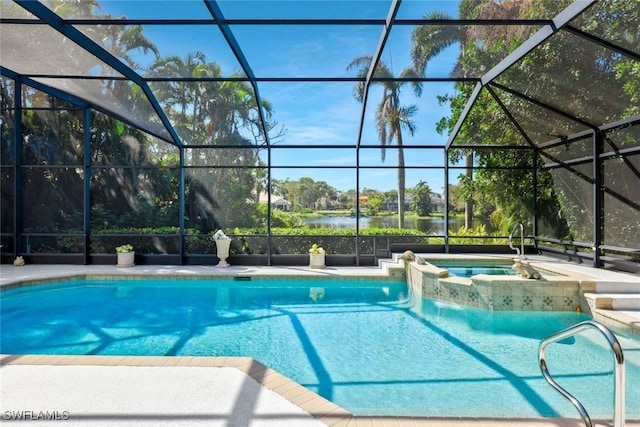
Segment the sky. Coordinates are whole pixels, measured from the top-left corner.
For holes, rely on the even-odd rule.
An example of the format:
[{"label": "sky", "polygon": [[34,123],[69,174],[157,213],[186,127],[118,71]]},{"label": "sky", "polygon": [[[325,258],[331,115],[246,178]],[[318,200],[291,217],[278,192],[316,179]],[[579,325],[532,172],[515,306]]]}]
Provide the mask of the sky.
[{"label": "sky", "polygon": [[[283,149],[289,145],[315,146],[320,144],[355,145],[358,140],[362,106],[353,96],[354,82],[259,82],[258,87],[260,96],[271,103],[274,113],[272,118],[285,130],[283,137],[272,141],[272,177],[280,180],[310,177],[316,181],[324,181],[342,191],[355,188],[355,169],[343,167],[361,164],[360,187],[386,191],[396,189],[397,170],[387,168],[397,165],[397,151],[390,145],[383,163],[374,118],[375,108],[380,99],[381,89],[374,87],[370,92],[360,144],[375,146],[357,152],[352,149]],[[299,26],[231,25],[231,29],[253,72],[258,78],[279,77],[356,77],[357,70],[347,70],[347,66],[354,58],[375,53],[382,29],[379,25]],[[253,18],[359,18],[385,19],[391,0],[304,1],[256,1],[235,0],[218,2],[226,19]],[[406,166],[440,166],[444,162],[443,150],[410,150],[411,145],[445,145],[448,135],[439,135],[435,129],[436,122],[448,114],[448,107],[438,105],[436,96],[454,92],[452,83],[424,84],[422,97],[416,98],[408,85],[403,89],[402,100],[405,105],[415,104],[419,109],[414,119],[417,129],[413,137],[406,131],[404,135]],[[209,62],[220,64],[224,76],[241,70],[238,62],[216,27],[203,26],[145,25],[144,33],[158,48],[162,56],[178,55],[184,57],[187,52],[202,51]],[[102,12],[129,18],[206,18],[210,16],[201,0],[177,1],[124,1],[103,0]],[[410,64],[410,35],[413,27],[396,25],[390,34],[382,59],[397,74]],[[457,17],[458,1],[403,0],[397,18],[418,18],[436,9]],[[413,187],[420,181],[426,181],[434,192],[442,192],[444,185],[444,171],[407,169],[407,187]],[[451,46],[427,67],[427,77],[449,77],[458,52],[458,46]],[[136,61],[143,65],[152,61],[154,56],[137,54]],[[450,172],[450,180],[455,181],[459,171]]]}]

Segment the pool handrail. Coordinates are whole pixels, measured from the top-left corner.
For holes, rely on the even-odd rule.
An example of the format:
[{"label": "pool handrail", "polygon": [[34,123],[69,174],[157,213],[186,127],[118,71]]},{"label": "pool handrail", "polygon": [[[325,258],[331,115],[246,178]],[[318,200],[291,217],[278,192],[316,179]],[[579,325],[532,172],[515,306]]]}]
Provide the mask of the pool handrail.
[{"label": "pool handrail", "polygon": [[[520,258],[525,258],[524,253],[524,225],[520,222],[515,224],[509,236],[508,244],[511,249],[516,251],[516,255]],[[518,228],[520,228],[520,248],[514,247],[513,244],[513,238],[515,233]]]},{"label": "pool handrail", "polygon": [[540,368],[545,379],[549,384],[571,402],[578,411],[582,419],[587,427],[593,427],[591,419],[583,405],[579,401],[556,382],[549,373],[545,359],[545,350],[548,345],[565,339],[569,337],[577,334],[589,328],[594,328],[601,332],[608,342],[613,352],[615,360],[614,381],[614,404],[613,427],[624,427],[625,423],[625,382],[624,359],[623,351],[619,342],[613,333],[605,326],[595,321],[590,320],[584,321],[548,336],[542,340],[539,346],[538,356]]}]

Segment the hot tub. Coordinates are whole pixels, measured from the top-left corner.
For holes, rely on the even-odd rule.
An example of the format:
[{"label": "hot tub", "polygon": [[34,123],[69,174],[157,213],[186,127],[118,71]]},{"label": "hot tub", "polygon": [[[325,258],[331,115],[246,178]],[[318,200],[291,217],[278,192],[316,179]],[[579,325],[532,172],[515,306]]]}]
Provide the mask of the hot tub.
[{"label": "hot tub", "polygon": [[427,255],[423,257],[425,263],[410,262],[407,271],[407,279],[413,290],[427,298],[495,311],[579,311],[588,308],[581,295],[581,281],[576,277],[545,269],[536,264],[530,264],[525,258],[516,260],[536,269],[541,275],[541,279],[530,279],[522,277],[517,271],[511,268],[515,260],[502,257],[471,257],[459,256],[431,258]]}]

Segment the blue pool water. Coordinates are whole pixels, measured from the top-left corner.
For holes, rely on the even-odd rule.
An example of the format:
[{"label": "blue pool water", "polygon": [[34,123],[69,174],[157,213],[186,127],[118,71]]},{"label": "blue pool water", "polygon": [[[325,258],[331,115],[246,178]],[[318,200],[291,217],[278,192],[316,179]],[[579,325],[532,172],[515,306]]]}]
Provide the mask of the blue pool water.
[{"label": "blue pool water", "polygon": [[478,274],[497,275],[509,275],[514,276],[519,274],[514,270],[509,267],[448,267],[450,275],[454,275],[464,277],[470,277]]},{"label": "blue pool water", "polygon": [[[79,281],[14,289],[0,293],[0,352],[7,354],[62,354],[251,356],[358,415],[373,415],[537,417],[578,417],[574,408],[542,379],[537,362],[537,351],[541,338],[587,318],[579,313],[525,312],[511,313],[476,310],[407,295],[407,284],[395,282],[338,282],[254,281],[186,281],[128,280],[123,282]],[[593,417],[612,417],[613,356],[596,330],[548,347],[547,364],[555,378],[582,401]],[[640,418],[640,340],[618,335],[626,355],[626,417]]]},{"label": "blue pool water", "polygon": [[520,274],[510,267],[512,265],[481,265],[471,264],[467,265],[442,263],[436,262],[430,262],[434,265],[441,268],[449,270],[449,274],[461,277],[466,277],[468,278],[478,274],[497,275],[510,275],[514,276]]}]

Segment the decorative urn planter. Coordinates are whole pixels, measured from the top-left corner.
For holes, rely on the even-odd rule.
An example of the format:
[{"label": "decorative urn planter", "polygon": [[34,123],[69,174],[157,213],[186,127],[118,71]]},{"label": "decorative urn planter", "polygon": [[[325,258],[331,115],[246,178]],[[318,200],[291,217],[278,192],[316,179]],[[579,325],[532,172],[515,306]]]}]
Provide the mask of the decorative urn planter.
[{"label": "decorative urn planter", "polygon": [[313,244],[309,250],[310,260],[309,268],[325,268],[325,250],[317,244]]},{"label": "decorative urn planter", "polygon": [[219,258],[219,262],[215,267],[229,267],[230,265],[226,260],[229,256],[231,239],[227,239],[225,240],[216,240],[215,243],[216,243],[217,257]]},{"label": "decorative urn planter", "polygon": [[326,267],[325,262],[325,255],[326,254],[322,253],[317,254],[311,253],[310,256],[310,263],[309,267],[312,268],[324,268]]},{"label": "decorative urn planter", "polygon": [[131,267],[135,265],[135,252],[131,251],[133,252],[121,252],[117,253],[117,267]]},{"label": "decorative urn planter", "polygon": [[135,259],[135,252],[133,248],[130,244],[125,244],[115,248],[117,255],[117,267],[131,267],[135,265],[134,261]]},{"label": "decorative urn planter", "polygon": [[219,258],[219,262],[215,267],[221,268],[230,267],[230,264],[226,261],[229,256],[230,252],[230,245],[232,239],[226,236],[222,230],[218,230],[213,236],[216,246],[217,257]]}]

